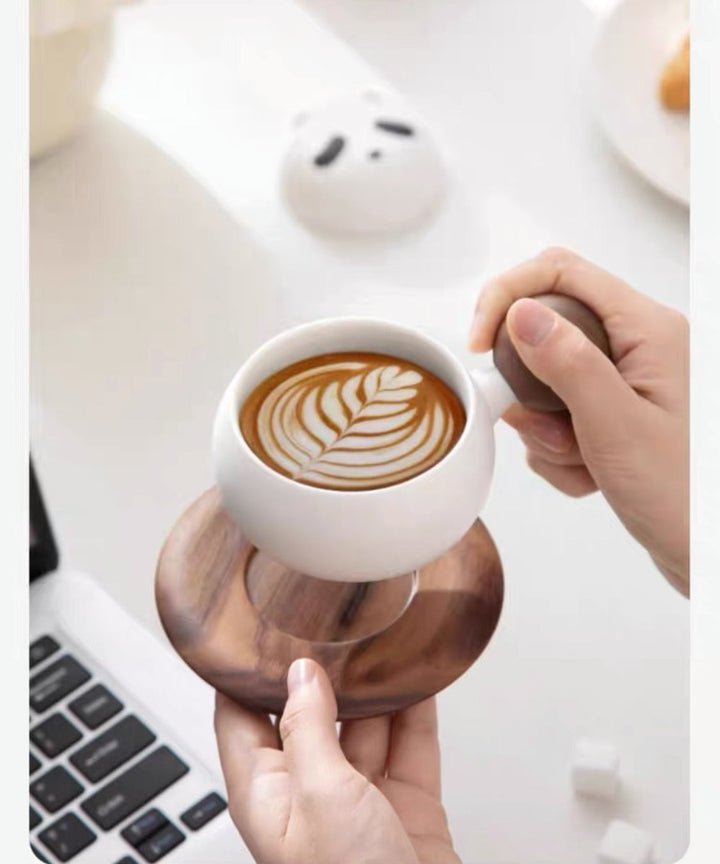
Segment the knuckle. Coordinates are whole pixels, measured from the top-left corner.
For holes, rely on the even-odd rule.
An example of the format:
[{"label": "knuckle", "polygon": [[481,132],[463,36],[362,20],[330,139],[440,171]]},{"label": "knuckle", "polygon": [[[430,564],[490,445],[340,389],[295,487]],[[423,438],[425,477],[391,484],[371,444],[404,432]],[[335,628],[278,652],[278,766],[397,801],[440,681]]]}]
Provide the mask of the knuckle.
[{"label": "knuckle", "polygon": [[545,461],[537,453],[532,450],[528,449],[525,455],[526,463],[531,470],[544,477]]},{"label": "knuckle", "polygon": [[668,329],[675,338],[684,342],[688,340],[689,336],[689,322],[685,315],[674,309],[668,309],[667,314]]},{"label": "knuckle", "polygon": [[544,480],[569,497],[576,498],[582,498],[592,493],[595,489],[593,481],[589,478],[573,472],[574,466],[555,465],[529,450],[526,455],[526,461],[531,470]]},{"label": "knuckle", "polygon": [[593,491],[587,482],[577,481],[576,482],[570,483],[564,491],[570,497],[578,499],[587,496]]},{"label": "knuckle", "polygon": [[286,742],[291,736],[296,734],[302,727],[307,718],[308,712],[304,706],[296,708],[286,709],[281,718],[278,725],[278,731],[283,742]]},{"label": "knuckle", "polygon": [[542,260],[555,265],[560,268],[568,267],[580,261],[579,256],[571,250],[565,247],[558,245],[554,245],[544,249],[538,257]]},{"label": "knuckle", "polygon": [[476,310],[483,306],[495,303],[497,299],[505,296],[509,296],[508,282],[505,272],[492,277],[483,287],[479,294],[476,305]]}]

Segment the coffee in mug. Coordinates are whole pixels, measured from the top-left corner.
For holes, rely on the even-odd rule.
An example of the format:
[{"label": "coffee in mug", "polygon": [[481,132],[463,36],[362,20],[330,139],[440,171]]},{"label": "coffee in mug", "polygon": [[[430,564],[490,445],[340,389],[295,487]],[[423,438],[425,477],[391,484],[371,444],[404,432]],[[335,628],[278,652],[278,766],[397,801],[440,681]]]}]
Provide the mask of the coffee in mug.
[{"label": "coffee in mug", "polygon": [[396,356],[369,352],[339,352],[320,355],[296,362],[271,375],[252,391],[241,407],[239,421],[243,437],[253,452],[273,470],[299,483],[331,490],[355,491],[377,489],[401,483],[429,470],[449,453],[462,433],[467,418],[461,400],[445,382],[421,366]]}]

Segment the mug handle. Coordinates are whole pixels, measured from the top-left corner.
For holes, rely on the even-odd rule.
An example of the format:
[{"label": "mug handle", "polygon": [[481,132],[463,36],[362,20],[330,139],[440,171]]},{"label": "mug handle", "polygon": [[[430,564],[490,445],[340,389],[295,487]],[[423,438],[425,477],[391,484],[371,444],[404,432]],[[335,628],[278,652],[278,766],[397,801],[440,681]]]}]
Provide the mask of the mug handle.
[{"label": "mug handle", "polygon": [[[471,373],[490,409],[493,423],[513,404],[517,402],[537,411],[553,413],[567,410],[567,407],[551,388],[542,382],[524,365],[509,336],[506,321],[503,321],[496,335],[493,351],[494,369]],[[600,318],[585,304],[574,298],[558,294],[543,294],[533,298],[557,312],[579,328],[591,342],[607,356],[611,356],[609,338]]]}]

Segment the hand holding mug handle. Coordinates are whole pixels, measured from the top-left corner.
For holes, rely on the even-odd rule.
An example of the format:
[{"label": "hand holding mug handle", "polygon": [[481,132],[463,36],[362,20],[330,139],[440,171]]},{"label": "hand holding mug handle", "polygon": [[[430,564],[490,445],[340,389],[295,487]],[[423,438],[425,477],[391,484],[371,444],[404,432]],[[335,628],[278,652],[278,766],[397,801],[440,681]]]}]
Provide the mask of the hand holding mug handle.
[{"label": "hand holding mug handle", "polygon": [[[497,332],[493,349],[494,364],[504,382],[498,382],[496,373],[491,373],[494,381],[482,375],[483,387],[494,417],[499,417],[514,401],[538,411],[553,413],[567,410],[567,406],[552,389],[535,376],[522,361],[509,335],[507,323],[504,319]],[[583,302],[568,296],[553,293],[535,296],[533,299],[548,307],[572,323],[607,357],[611,357],[609,337],[600,318]]]}]

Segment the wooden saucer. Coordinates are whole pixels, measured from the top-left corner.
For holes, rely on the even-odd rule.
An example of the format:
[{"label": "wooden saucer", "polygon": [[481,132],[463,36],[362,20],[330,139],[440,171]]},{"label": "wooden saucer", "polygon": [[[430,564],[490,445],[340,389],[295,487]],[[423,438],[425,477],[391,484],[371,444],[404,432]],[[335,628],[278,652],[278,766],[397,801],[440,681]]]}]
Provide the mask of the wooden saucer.
[{"label": "wooden saucer", "polygon": [[160,618],[171,643],[188,665],[211,685],[247,707],[279,715],[287,699],[286,672],[294,658],[312,657],[328,671],[337,697],[340,720],[395,712],[442,690],[465,672],[485,649],[498,623],[503,601],[503,577],[500,559],[490,534],[479,519],[448,553],[413,574],[371,583],[352,583],[321,580],[293,572],[254,549],[223,509],[218,491],[213,487],[192,504],[171,531],[160,554],[156,576],[156,599]]}]

